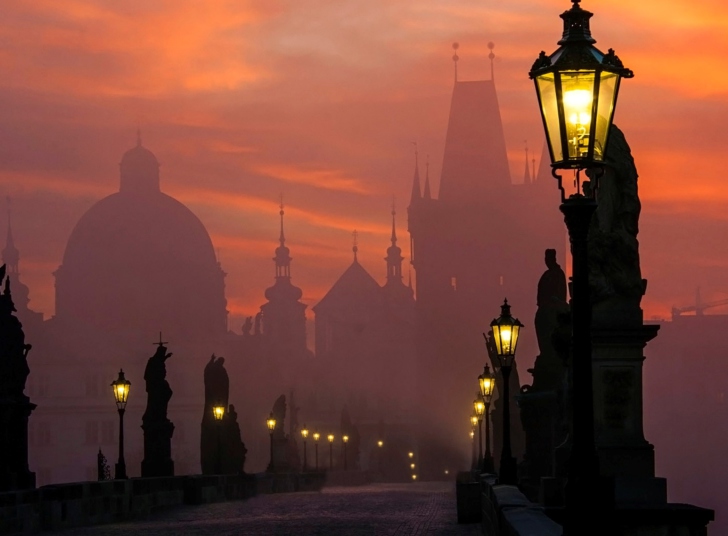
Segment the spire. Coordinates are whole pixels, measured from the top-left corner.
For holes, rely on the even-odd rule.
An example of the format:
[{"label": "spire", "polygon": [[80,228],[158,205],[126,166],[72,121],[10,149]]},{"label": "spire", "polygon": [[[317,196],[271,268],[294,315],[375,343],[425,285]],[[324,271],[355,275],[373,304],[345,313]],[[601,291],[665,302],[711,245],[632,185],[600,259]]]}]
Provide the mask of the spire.
[{"label": "spire", "polygon": [[532,182],[536,182],[536,174],[535,161],[535,157],[532,156],[532,161],[531,159],[532,167]]},{"label": "spire", "polygon": [[401,283],[402,277],[402,262],[404,258],[401,253],[401,248],[397,247],[396,226],[396,212],[393,200],[391,215],[392,215],[392,224],[391,245],[387,250],[387,257],[384,259],[387,263],[387,283]]},{"label": "spire", "polygon": [[415,166],[413,182],[410,203],[411,204],[422,198],[421,193],[419,171],[417,142],[412,142],[415,147]]},{"label": "spire", "polygon": [[285,241],[283,223],[284,210],[283,199],[283,194],[280,194],[280,206],[279,204],[280,226],[279,247],[276,247],[274,260],[276,267],[276,279],[285,278],[290,278],[290,266],[291,260],[289,248],[285,246]]},{"label": "spire", "polygon": [[458,80],[458,64],[459,56],[457,55],[457,51],[459,47],[459,43],[455,41],[452,45],[454,52],[454,53],[452,57],[454,64],[454,80],[456,84]]},{"label": "spire", "polygon": [[487,46],[490,50],[489,56],[488,56],[490,60],[491,74],[491,81],[495,82],[494,81],[494,63],[495,55],[493,51],[495,45],[493,42],[489,42]]},{"label": "spire", "polygon": [[357,254],[358,252],[358,231],[355,229],[352,234],[353,240],[353,245],[352,250],[354,254],[354,263],[358,262]]},{"label": "spire", "polygon": [[6,241],[6,245],[2,252],[3,263],[7,265],[8,273],[17,275],[19,271],[18,267],[19,263],[19,252],[14,243],[11,225],[11,212],[10,208],[11,202],[10,197],[7,197],[8,223]]},{"label": "spire", "polygon": [[525,147],[525,169],[523,183],[526,184],[531,184],[531,175],[529,163],[528,146],[527,141],[524,141]]},{"label": "spire", "polygon": [[423,198],[428,200],[432,198],[431,196],[431,192],[429,178],[429,155],[427,155],[426,166],[426,175],[424,191]]}]

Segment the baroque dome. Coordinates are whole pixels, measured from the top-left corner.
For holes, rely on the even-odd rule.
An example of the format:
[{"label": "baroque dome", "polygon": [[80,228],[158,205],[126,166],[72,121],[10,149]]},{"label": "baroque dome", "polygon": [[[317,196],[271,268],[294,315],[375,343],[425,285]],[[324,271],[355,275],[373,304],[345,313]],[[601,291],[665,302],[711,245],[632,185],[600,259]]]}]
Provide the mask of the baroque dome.
[{"label": "baroque dome", "polygon": [[120,191],[98,201],[78,221],[68,240],[61,265],[56,272],[56,317],[111,331],[143,331],[145,336],[160,331],[188,339],[218,335],[226,331],[227,314],[224,293],[224,273],[217,262],[212,242],[202,222],[183,204],[159,190],[158,162],[154,154],[139,143],[122,158]]}]

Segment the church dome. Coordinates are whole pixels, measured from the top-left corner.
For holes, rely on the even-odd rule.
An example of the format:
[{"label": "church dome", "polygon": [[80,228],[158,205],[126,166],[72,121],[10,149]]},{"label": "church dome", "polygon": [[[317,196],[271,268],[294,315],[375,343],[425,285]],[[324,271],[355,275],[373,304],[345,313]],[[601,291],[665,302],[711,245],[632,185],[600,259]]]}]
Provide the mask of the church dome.
[{"label": "church dome", "polygon": [[[224,275],[216,259],[212,242],[202,222],[184,205],[158,190],[158,162],[150,151],[138,145],[124,155],[121,165],[121,190],[97,202],[80,219],[71,233],[65,251],[62,264],[56,272],[56,316],[107,330],[142,331],[146,334],[162,331],[172,337],[176,334],[181,338],[196,338],[225,333],[226,329],[226,303],[224,295]],[[156,170],[156,189],[149,182]]]}]

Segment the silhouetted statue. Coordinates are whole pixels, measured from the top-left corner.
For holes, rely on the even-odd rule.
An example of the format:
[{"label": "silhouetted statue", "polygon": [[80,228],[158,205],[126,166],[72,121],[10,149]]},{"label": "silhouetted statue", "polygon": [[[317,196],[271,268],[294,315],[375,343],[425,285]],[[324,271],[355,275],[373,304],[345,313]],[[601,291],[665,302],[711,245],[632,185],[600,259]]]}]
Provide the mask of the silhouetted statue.
[{"label": "silhouetted statue", "polygon": [[[222,423],[216,421],[213,414],[213,407],[218,406],[229,407],[229,377],[224,367],[224,358],[212,355],[204,370],[205,401],[204,410],[201,426],[200,450],[202,474],[215,474],[218,469],[217,462],[219,450],[223,450],[221,444],[226,415]],[[223,459],[222,467],[226,467],[228,462]]]},{"label": "silhouetted statue", "polygon": [[637,185],[638,175],[630,149],[621,130],[612,124],[609,145],[606,154],[604,175],[599,180],[598,207],[590,229],[589,242],[589,263],[591,296],[595,326],[615,324],[641,324],[642,320],[640,305],[641,299],[645,292],[647,281],[642,279],[639,262],[638,223],[641,208]]},{"label": "silhouetted statue", "polygon": [[[341,415],[341,429],[342,437],[346,434],[349,438],[346,447],[346,464],[347,470],[359,469],[360,448],[361,440],[358,428],[352,422],[347,406],[344,406]],[[343,450],[340,465],[342,469],[344,467]]]},{"label": "silhouetted statue", "polygon": [[31,488],[35,488],[35,474],[29,471],[28,462],[28,419],[35,406],[24,393],[26,381],[30,371],[27,361],[27,355],[32,346],[26,343],[21,321],[13,314],[16,310],[11,295],[10,278],[6,276],[6,268],[4,264],[0,269],[0,284],[4,281],[4,290],[0,298],[0,491],[7,491]]},{"label": "silhouetted statue", "polygon": [[167,348],[160,340],[156,352],[148,361],[143,378],[146,382],[147,400],[146,410],[142,418],[144,434],[144,458],[142,462],[142,477],[173,476],[174,472],[174,465],[171,455],[171,440],[175,426],[167,417],[167,410],[169,401],[173,393],[166,379],[166,360],[173,355],[167,352]]},{"label": "silhouetted statue", "polygon": [[539,349],[539,355],[536,360],[533,375],[534,379],[532,389],[537,391],[556,390],[560,385],[563,374],[563,363],[556,352],[553,345],[553,334],[557,324],[557,315],[568,308],[566,300],[566,278],[564,272],[556,260],[556,250],[548,248],[545,252],[545,263],[548,269],[542,275],[538,283],[537,298],[537,311],[534,321]]},{"label": "silhouetted statue", "polygon": [[246,458],[247,450],[241,438],[240,428],[237,420],[238,416],[234,406],[231,404],[225,417],[225,440],[223,448],[224,462],[224,472],[230,474],[235,474],[244,473],[244,466]]},{"label": "silhouetted statue", "polygon": [[296,405],[294,394],[294,391],[291,389],[289,397],[289,423],[288,446],[288,463],[292,471],[298,472],[301,468],[301,461],[298,444],[299,430],[300,425],[299,424],[298,415],[300,411],[300,407]]},{"label": "silhouetted statue", "polygon": [[285,395],[280,395],[276,400],[273,406],[272,411],[276,424],[272,434],[272,458],[267,470],[269,472],[285,472],[290,470],[289,445],[289,439],[285,432],[284,427],[287,407]]},{"label": "silhouetted statue", "polygon": [[252,316],[247,316],[249,317],[246,317],[245,321],[242,327],[242,332],[243,336],[247,337],[251,335],[251,331],[253,327],[253,325]]}]

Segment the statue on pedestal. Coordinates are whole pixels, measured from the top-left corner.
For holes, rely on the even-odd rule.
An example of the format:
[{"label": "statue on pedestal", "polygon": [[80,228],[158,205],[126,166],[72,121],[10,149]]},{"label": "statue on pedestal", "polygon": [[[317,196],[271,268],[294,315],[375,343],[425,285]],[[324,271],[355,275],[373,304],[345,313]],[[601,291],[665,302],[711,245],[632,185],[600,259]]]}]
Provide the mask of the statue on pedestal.
[{"label": "statue on pedestal", "polygon": [[30,371],[27,360],[31,345],[25,343],[25,337],[21,323],[13,313],[16,311],[11,294],[9,275],[6,279],[6,265],[0,266],[0,284],[4,281],[4,290],[0,298],[0,492],[35,488],[35,474],[29,471],[28,460],[28,419],[31,413],[36,407],[24,393],[26,381]]},{"label": "statue on pedestal", "polygon": [[144,377],[148,397],[146,410],[142,418],[144,435],[144,458],[142,462],[142,477],[174,476],[174,465],[171,455],[171,440],[175,426],[167,417],[167,410],[169,401],[173,393],[166,379],[166,360],[173,355],[167,352],[167,348],[161,340],[161,334],[155,354],[149,359],[145,370]]}]

